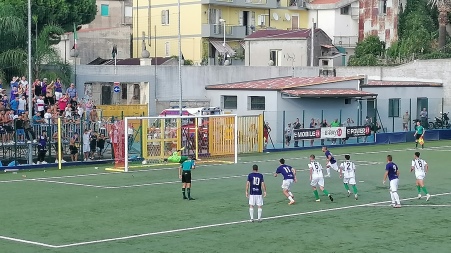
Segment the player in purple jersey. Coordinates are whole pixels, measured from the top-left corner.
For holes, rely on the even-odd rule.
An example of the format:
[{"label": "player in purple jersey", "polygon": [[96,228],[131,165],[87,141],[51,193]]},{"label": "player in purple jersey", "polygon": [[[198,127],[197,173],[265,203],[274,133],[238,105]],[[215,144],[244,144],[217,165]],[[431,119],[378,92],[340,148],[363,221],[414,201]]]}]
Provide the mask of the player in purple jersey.
[{"label": "player in purple jersey", "polygon": [[330,177],[330,168],[334,169],[335,171],[339,172],[338,164],[333,155],[328,149],[325,145],[324,147],[323,145],[322,150],[325,154],[327,163],[326,165],[327,175],[324,177]]},{"label": "player in purple jersey", "polygon": [[397,192],[398,187],[399,175],[399,170],[398,166],[394,163],[392,161],[392,156],[388,154],[387,159],[386,170],[384,175],[383,184],[385,184],[387,178],[387,176],[390,182],[390,192],[392,204],[391,205],[396,208],[400,208],[401,207],[400,200],[399,196]]},{"label": "player in purple jersey", "polygon": [[279,160],[280,164],[280,166],[275,170],[277,171],[273,174],[276,178],[278,174],[282,174],[283,176],[283,180],[282,184],[283,194],[287,197],[289,201],[289,205],[291,205],[295,203],[294,198],[293,200],[294,197],[290,189],[291,185],[293,182],[297,182],[296,175],[296,170],[289,165],[285,165],[285,161],[283,158]]},{"label": "player in purple jersey", "polygon": [[249,174],[247,178],[245,194],[249,201],[249,207],[250,221],[253,222],[254,220],[254,206],[257,205],[258,207],[258,222],[261,222],[262,209],[263,203],[263,197],[266,197],[266,186],[264,182],[264,179],[262,174],[258,172],[258,165],[253,165],[253,172]]}]

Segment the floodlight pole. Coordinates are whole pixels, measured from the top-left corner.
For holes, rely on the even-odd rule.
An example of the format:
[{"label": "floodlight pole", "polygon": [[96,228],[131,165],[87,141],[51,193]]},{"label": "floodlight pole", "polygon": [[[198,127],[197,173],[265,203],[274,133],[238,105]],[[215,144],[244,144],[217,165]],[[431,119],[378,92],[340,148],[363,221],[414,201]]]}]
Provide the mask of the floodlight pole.
[{"label": "floodlight pole", "polygon": [[180,4],[180,0],[178,0],[177,5],[178,3],[178,81],[180,90],[179,105],[179,112],[181,117],[183,114],[182,104],[183,96],[182,80],[181,73],[182,60],[181,43],[181,16],[180,12],[181,9]]},{"label": "floodlight pole", "polygon": [[[31,0],[28,0],[28,109],[29,115],[28,120],[31,121],[33,116],[32,113],[33,104],[32,93],[32,86],[31,88],[32,82],[32,48],[31,35],[32,23],[31,4]],[[33,164],[32,148],[32,141],[34,141],[30,139],[30,142],[28,146],[29,150],[28,151],[28,164]]]}]

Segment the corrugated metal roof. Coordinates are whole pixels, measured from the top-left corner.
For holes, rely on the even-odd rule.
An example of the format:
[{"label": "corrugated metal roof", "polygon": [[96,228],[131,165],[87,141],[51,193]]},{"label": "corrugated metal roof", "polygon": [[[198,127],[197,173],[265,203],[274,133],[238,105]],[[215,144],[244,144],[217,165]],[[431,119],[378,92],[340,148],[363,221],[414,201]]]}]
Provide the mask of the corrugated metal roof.
[{"label": "corrugated metal roof", "polygon": [[369,92],[352,89],[298,89],[294,90],[283,90],[282,93],[285,94],[292,96],[305,97],[360,97],[377,96],[377,94],[371,93]]},{"label": "corrugated metal roof", "polygon": [[369,80],[368,83],[369,84],[361,85],[361,87],[383,87],[390,86],[394,87],[398,86],[405,87],[443,87],[442,83],[431,82],[411,81],[387,81],[381,80],[383,81],[377,80]]},{"label": "corrugated metal roof", "polygon": [[332,83],[345,81],[362,79],[362,76],[355,76],[351,77],[288,77],[278,78],[259,80],[244,82],[206,86],[207,90],[221,89],[228,90],[281,90],[290,89],[298,87],[302,87],[328,83]]},{"label": "corrugated metal roof", "polygon": [[235,51],[226,43],[225,42],[225,46],[223,41],[215,40],[210,40],[210,42],[216,49],[219,53],[223,54],[227,53],[231,56],[233,56],[235,55]]}]

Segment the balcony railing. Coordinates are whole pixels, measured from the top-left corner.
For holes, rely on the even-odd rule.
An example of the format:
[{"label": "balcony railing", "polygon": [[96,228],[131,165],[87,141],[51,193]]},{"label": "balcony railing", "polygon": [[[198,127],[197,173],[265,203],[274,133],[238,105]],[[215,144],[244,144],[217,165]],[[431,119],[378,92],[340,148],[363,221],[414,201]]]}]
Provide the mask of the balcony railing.
[{"label": "balcony railing", "polygon": [[278,0],[201,0],[202,5],[203,4],[222,5],[233,7],[241,7],[250,8],[248,7],[257,8],[261,8],[268,9],[277,8],[278,6]]},{"label": "balcony railing", "polygon": [[287,0],[287,6],[290,8],[296,9],[301,8],[306,8],[306,1],[304,0]]},{"label": "balcony railing", "polygon": [[352,48],[356,47],[358,40],[358,36],[334,36],[334,45],[336,46],[343,47]]},{"label": "balcony railing", "polygon": [[[202,37],[219,38],[223,38],[224,34],[224,25],[220,24],[203,24],[202,27]],[[241,39],[243,39],[246,35],[246,28],[245,26],[233,25],[226,25],[225,28],[225,32],[226,38]]]}]

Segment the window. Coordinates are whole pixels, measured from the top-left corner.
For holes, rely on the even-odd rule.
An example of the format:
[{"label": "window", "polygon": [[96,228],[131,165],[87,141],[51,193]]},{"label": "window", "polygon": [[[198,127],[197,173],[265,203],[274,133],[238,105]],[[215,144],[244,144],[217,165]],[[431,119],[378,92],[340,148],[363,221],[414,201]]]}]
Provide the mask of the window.
[{"label": "window", "polygon": [[392,98],[394,99],[389,99],[389,109],[388,116],[391,117],[399,117],[400,109],[400,99],[398,98]]},{"label": "window", "polygon": [[162,10],[161,13],[161,24],[164,25],[169,25],[169,10]]},{"label": "window", "polygon": [[223,109],[237,109],[237,96],[222,96],[222,105]]},{"label": "window", "polygon": [[121,99],[123,99],[127,100],[127,85],[126,83],[122,83],[121,86],[122,86],[121,89]]},{"label": "window", "polygon": [[387,13],[387,0],[379,0],[379,14],[383,15]]},{"label": "window", "polygon": [[101,4],[101,16],[109,16],[109,5],[105,4]]},{"label": "window", "polygon": [[265,26],[266,24],[266,16],[264,15],[259,15],[258,18],[258,25],[261,26]]},{"label": "window", "polygon": [[346,103],[344,104],[351,104],[352,102],[353,101],[349,98],[346,98],[344,102]]},{"label": "window", "polygon": [[263,96],[250,96],[249,99],[249,110],[265,110],[265,97]]},{"label": "window", "polygon": [[281,66],[282,60],[282,54],[281,50],[270,50],[270,61],[272,61],[272,66]]},{"label": "window", "polygon": [[350,11],[350,5],[349,5],[342,7],[340,10],[340,14],[343,15],[349,15]]},{"label": "window", "polygon": [[165,56],[168,57],[170,56],[170,46],[169,42],[165,42]]},{"label": "window", "polygon": [[140,100],[140,88],[139,84],[133,84],[133,99],[138,100]]}]

